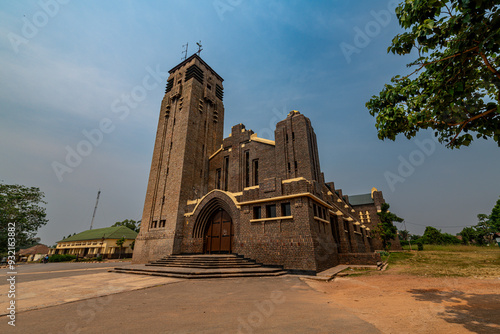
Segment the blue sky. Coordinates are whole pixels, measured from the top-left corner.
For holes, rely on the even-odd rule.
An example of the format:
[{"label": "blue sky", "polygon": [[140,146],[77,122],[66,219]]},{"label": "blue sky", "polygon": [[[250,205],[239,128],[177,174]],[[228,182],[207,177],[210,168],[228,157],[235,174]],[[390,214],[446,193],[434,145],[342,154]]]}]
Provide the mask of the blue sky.
[{"label": "blue sky", "polygon": [[[400,136],[395,142],[378,140],[374,120],[363,105],[394,75],[408,72],[406,65],[411,59],[385,53],[391,40],[400,30],[392,10],[395,1],[251,1],[247,0],[183,1],[92,1],[45,0],[41,1],[1,1],[0,9],[0,181],[40,187],[46,196],[49,223],[38,231],[42,242],[51,245],[63,237],[89,228],[98,188],[102,191],[94,227],[106,227],[117,221],[141,218],[160,104],[165,86],[164,73],[181,61],[182,45],[189,43],[188,56],[196,51],[196,41],[203,44],[202,58],[225,79],[225,137],[233,124],[243,123],[263,137],[271,138],[275,124],[295,108],[310,118],[317,135],[321,164],[326,179],[348,194],[368,193],[373,186],[382,191],[393,212],[404,218],[410,232],[422,234],[426,225],[438,226],[443,232],[456,233],[464,226],[476,224],[477,213],[489,213],[500,194],[498,171],[500,150],[492,141],[478,140],[466,149],[450,150],[431,141],[432,133],[423,131],[412,141]],[[58,178],[53,168],[54,163],[64,164],[69,150],[77,150],[87,133],[95,133],[103,121],[107,130],[87,151],[86,155]],[[124,97],[140,93],[140,99],[129,106],[127,115],[116,113],[116,106],[124,106]],[[387,182],[387,175],[399,177],[397,182]],[[352,48],[348,56],[341,49]],[[146,76],[149,89],[143,89]]]}]

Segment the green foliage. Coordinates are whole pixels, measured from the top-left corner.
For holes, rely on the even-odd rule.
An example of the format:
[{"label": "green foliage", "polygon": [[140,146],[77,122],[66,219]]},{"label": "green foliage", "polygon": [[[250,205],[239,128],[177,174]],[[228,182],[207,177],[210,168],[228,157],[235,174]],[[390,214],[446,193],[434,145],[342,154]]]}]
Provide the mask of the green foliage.
[{"label": "green foliage", "polygon": [[461,242],[457,237],[448,233],[442,233],[442,240],[443,244],[449,245],[454,244],[460,244]]},{"label": "green foliage", "polygon": [[121,222],[116,222],[116,223],[111,226],[113,227],[120,226],[124,226],[138,233],[140,229],[140,221],[138,221],[126,219],[127,220],[125,220]]},{"label": "green foliage", "polygon": [[423,251],[424,247],[423,249],[423,242],[420,238],[417,242],[418,251]]},{"label": "green foliage", "polygon": [[465,244],[469,244],[473,242],[479,245],[483,245],[494,242],[493,238],[494,234],[500,232],[500,198],[496,203],[492,210],[490,215],[482,214],[477,215],[478,220],[478,224],[472,227],[467,227],[463,229],[460,233],[462,237]]},{"label": "green foliage", "polygon": [[447,233],[441,233],[441,231],[431,226],[427,226],[425,230],[424,234],[421,240],[423,243],[428,244],[441,245],[460,244],[460,240],[457,237]]},{"label": "green foliage", "polygon": [[393,224],[394,221],[398,222],[402,222],[404,220],[389,211],[390,205],[384,202],[381,207],[381,212],[377,213],[380,219],[380,222],[377,227],[377,232],[381,239],[384,250],[388,251],[392,245],[391,240],[394,240],[396,238],[397,228]]},{"label": "green foliage", "polygon": [[67,254],[54,254],[49,257],[49,262],[64,262],[71,261],[76,259],[76,257],[75,255]]},{"label": "green foliage", "polygon": [[376,124],[379,139],[387,139],[394,140],[398,134],[403,134],[410,140],[420,129],[432,129],[435,135],[450,148],[458,148],[463,145],[468,146],[474,138],[470,132],[474,132],[477,138],[491,138],[500,145],[500,15],[500,7],[497,0],[470,1],[466,0],[441,1],[437,0],[406,0],[397,7],[396,12],[400,25],[406,31],[394,37],[388,52],[401,55],[413,54],[417,59],[407,66],[415,68],[409,75],[393,77],[380,93],[365,104],[371,115],[376,117]]},{"label": "green foliage", "polygon": [[424,243],[431,244],[442,244],[443,242],[442,234],[441,234],[440,230],[430,226],[427,226],[424,233],[423,238]]},{"label": "green foliage", "polygon": [[475,241],[477,237],[477,234],[475,229],[471,227],[465,227],[459,234],[462,238],[462,243],[466,245],[469,245]]},{"label": "green foliage", "polygon": [[45,208],[40,205],[47,203],[43,201],[44,195],[39,188],[33,187],[27,187],[20,185],[7,185],[2,183],[0,186],[0,252],[7,252],[9,232],[14,233],[8,229],[15,225],[15,236],[17,248],[32,244],[37,231],[39,228],[47,223]]},{"label": "green foliage", "polygon": [[121,238],[116,241],[116,245],[120,247],[123,247],[124,241],[125,243],[125,238],[123,237]]},{"label": "green foliage", "polygon": [[116,243],[116,245],[120,247],[120,251],[119,258],[121,258],[122,250],[123,245],[125,241],[125,239],[123,236],[122,238],[117,240]]},{"label": "green foliage", "polygon": [[498,199],[495,206],[494,206],[490,215],[488,219],[489,219],[489,223],[493,232],[497,233],[500,232],[500,199]]},{"label": "green foliage", "polygon": [[407,230],[402,230],[400,231],[399,232],[399,236],[401,241],[407,241],[409,239],[410,235],[409,231]]}]

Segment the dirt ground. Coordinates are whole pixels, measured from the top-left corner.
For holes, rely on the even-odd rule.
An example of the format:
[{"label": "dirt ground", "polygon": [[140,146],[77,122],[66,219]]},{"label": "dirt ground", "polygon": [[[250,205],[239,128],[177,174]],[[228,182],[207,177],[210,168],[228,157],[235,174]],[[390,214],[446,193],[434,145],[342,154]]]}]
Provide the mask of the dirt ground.
[{"label": "dirt ground", "polygon": [[426,277],[384,272],[375,272],[365,275],[340,277],[328,282],[305,280],[308,285],[317,291],[325,293],[333,303],[344,307],[362,319],[371,323],[384,333],[500,333],[500,278],[490,279]]}]

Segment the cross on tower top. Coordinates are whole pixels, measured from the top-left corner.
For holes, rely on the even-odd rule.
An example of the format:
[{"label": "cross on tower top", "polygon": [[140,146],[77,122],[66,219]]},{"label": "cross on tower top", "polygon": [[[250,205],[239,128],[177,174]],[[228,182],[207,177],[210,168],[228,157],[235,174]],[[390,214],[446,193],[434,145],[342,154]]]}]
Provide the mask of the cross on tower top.
[{"label": "cross on tower top", "polygon": [[202,47],[201,40],[195,44],[199,45],[198,46],[198,51],[196,52],[198,55],[199,57],[202,50],[203,50]]}]

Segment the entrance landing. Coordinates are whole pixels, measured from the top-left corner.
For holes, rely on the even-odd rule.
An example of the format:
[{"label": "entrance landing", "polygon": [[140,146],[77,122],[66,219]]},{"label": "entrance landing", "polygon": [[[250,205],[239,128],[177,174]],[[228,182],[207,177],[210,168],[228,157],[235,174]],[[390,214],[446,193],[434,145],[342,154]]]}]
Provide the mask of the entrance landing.
[{"label": "entrance landing", "polygon": [[279,276],[288,273],[279,267],[267,267],[257,263],[252,260],[243,258],[233,254],[208,255],[172,255],[160,260],[144,265],[131,265],[113,269],[109,272],[170,277],[179,278],[215,278],[246,277]]}]

